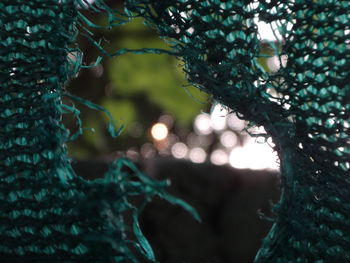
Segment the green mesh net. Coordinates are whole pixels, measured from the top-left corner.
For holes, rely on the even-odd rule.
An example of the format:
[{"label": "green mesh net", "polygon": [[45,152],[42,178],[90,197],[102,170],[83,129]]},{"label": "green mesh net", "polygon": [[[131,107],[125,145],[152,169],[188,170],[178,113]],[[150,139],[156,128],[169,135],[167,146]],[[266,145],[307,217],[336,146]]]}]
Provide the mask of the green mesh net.
[{"label": "green mesh net", "polygon": [[[272,137],[281,162],[282,194],[280,201],[274,206],[274,224],[257,255],[255,262],[283,263],[290,262],[350,262],[350,220],[349,160],[350,94],[349,80],[350,38],[350,2],[338,0],[255,0],[127,0],[125,15],[112,10],[101,0],[97,0],[91,5],[83,0],[35,0],[31,1],[3,0],[0,4],[0,101],[0,124],[1,129],[0,144],[0,199],[0,262],[137,262],[139,254],[146,260],[154,262],[154,256],[135,221],[134,228],[135,242],[129,239],[121,216],[124,211],[131,210],[136,220],[138,212],[128,201],[128,196],[143,193],[147,199],[156,194],[164,196],[173,203],[184,204],[164,194],[162,184],[153,182],[142,176],[128,160],[117,160],[103,180],[88,182],[77,178],[71,168],[64,143],[71,137],[61,123],[61,115],[67,111],[77,115],[76,109],[63,104],[61,98],[65,95],[64,84],[81,68],[79,48],[74,44],[77,27],[103,54],[111,56],[132,52],[141,54],[147,52],[171,54],[183,60],[188,80],[200,89],[212,95],[214,99],[228,106],[240,117],[266,129],[267,133],[258,136]],[[142,16],[172,47],[171,51],[152,49],[132,50],[124,49],[110,55],[94,40],[87,27],[99,27],[86,19],[77,9],[78,5],[88,7],[93,11],[107,13],[110,26],[122,24],[136,16]],[[280,68],[273,72],[265,70],[259,61],[268,55],[262,52],[262,41],[256,25],[259,20],[272,24],[277,40],[266,43],[280,62]],[[96,109],[101,108],[73,96],[67,95]],[[136,176],[137,181],[129,179]]]},{"label": "green mesh net", "polygon": [[[350,91],[349,80],[350,46],[350,1],[316,0],[311,1],[299,0],[238,0],[234,1],[214,0],[188,0],[166,1],[148,0],[142,1],[128,0],[128,9],[136,15],[144,17],[148,24],[155,28],[161,37],[165,38],[173,48],[173,54],[183,60],[189,81],[235,111],[240,117],[258,126],[263,126],[267,132],[266,136],[272,136],[281,161],[282,197],[272,210],[276,213],[273,226],[256,257],[256,262],[316,262],[350,262],[350,211],[349,164]],[[266,43],[280,62],[280,68],[274,72],[266,71],[258,61],[267,55],[262,52],[262,41],[256,25],[259,20],[271,24],[277,39]]]},{"label": "green mesh net", "polygon": [[[155,262],[153,251],[139,228],[137,220],[140,210],[129,201],[130,197],[141,196],[141,207],[155,195],[163,197],[171,203],[181,205],[186,209],[193,210],[187,204],[166,194],[165,189],[167,182],[155,182],[140,173],[134,164],[125,159],[115,160],[102,180],[86,181],[74,175],[67,153],[65,142],[74,138],[82,132],[81,126],[77,133],[71,135],[61,122],[63,113],[72,113],[76,115],[80,125],[79,112],[75,107],[62,103],[62,97],[65,96],[94,109],[105,111],[103,108],[66,93],[64,86],[68,80],[77,74],[78,70],[85,67],[81,62],[81,54],[75,42],[78,25],[85,33],[91,24],[80,13],[78,7],[86,7],[87,3],[71,0],[34,0],[30,1],[14,0],[2,0],[0,4],[0,186],[0,262],[104,262]],[[101,2],[95,12],[111,11],[108,7]],[[111,123],[108,128],[112,135],[118,135]],[[131,217],[132,225],[124,223],[125,216]]]}]

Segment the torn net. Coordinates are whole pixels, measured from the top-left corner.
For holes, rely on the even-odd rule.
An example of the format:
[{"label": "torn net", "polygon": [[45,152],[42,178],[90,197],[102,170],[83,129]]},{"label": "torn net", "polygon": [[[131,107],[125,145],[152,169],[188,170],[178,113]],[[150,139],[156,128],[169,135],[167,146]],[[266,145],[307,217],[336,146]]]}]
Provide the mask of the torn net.
[{"label": "torn net", "polygon": [[[127,16],[142,16],[173,47],[172,51],[145,49],[134,52],[168,53],[184,60],[186,74],[190,82],[233,110],[243,118],[258,126],[262,126],[273,139],[281,161],[282,197],[273,209],[276,214],[275,222],[256,257],[256,262],[350,262],[350,236],[349,143],[349,59],[350,5],[349,1],[321,0],[316,1],[242,0],[233,1],[215,0],[127,0]],[[113,219],[113,215],[128,207],[122,193],[126,189],[149,193],[144,186],[151,185],[156,195],[158,188],[147,180],[137,185],[131,184],[117,191],[123,184],[111,177],[107,181],[90,183],[76,178],[70,166],[64,144],[69,135],[61,123],[61,116],[64,110],[71,110],[61,102],[64,83],[79,70],[79,58],[69,60],[67,54],[75,54],[74,39],[77,25],[84,23],[91,26],[77,11],[77,5],[85,1],[4,0],[0,2],[0,70],[1,92],[0,120],[1,134],[0,140],[1,234],[0,255],[5,261],[36,262],[137,262],[130,250],[130,242],[126,240],[122,222]],[[276,41],[268,43],[274,55],[280,60],[280,68],[274,72],[266,71],[259,61],[265,56],[256,24],[258,20],[273,24],[277,37]],[[142,235],[137,231],[139,243],[131,243],[149,262],[155,259]],[[120,23],[102,0],[97,0],[90,8],[107,13],[111,25]],[[120,55],[131,50],[125,49],[112,55]],[[105,193],[112,183],[113,194]],[[125,165],[130,168],[130,164],[121,161],[118,167]],[[132,169],[132,174],[142,175]],[[105,200],[96,203],[96,199]]]},{"label": "torn net", "polygon": [[[172,52],[184,62],[188,80],[200,89],[213,95],[214,99],[234,110],[241,117],[258,126],[264,126],[268,136],[272,136],[281,161],[282,197],[272,210],[277,214],[273,226],[257,255],[255,262],[350,262],[350,222],[348,218],[350,213],[349,155],[350,99],[349,73],[350,63],[350,1],[320,0],[313,1],[297,0],[284,1],[276,0],[239,0],[235,1],[213,0],[162,0],[128,0],[127,8],[133,15],[143,17],[173,48]],[[263,52],[261,38],[256,24],[259,20],[271,24],[277,39],[266,43],[271,52]],[[266,70],[261,63],[261,58],[275,56],[280,62],[280,68],[274,72]]]},{"label": "torn net", "polygon": [[[92,26],[78,10],[78,6],[86,6],[85,1],[65,0],[2,0],[0,6],[0,153],[0,262],[139,262],[155,262],[153,251],[141,231],[137,221],[138,216],[141,210],[129,201],[130,196],[141,196],[141,207],[155,195],[163,197],[171,203],[180,205],[189,210],[193,209],[183,202],[166,194],[164,190],[168,182],[154,182],[139,172],[135,165],[124,159],[115,160],[103,178],[92,181],[83,180],[74,174],[67,153],[65,142],[81,133],[81,126],[77,134],[71,135],[62,123],[62,115],[68,112],[74,113],[80,125],[79,110],[62,102],[63,95],[82,103],[91,108],[107,112],[101,107],[66,93],[64,86],[84,66],[81,62],[81,53],[75,41],[78,26],[84,32],[88,31],[87,27]],[[92,11],[109,13],[111,10],[101,2]],[[132,225],[126,224],[124,218],[125,212],[131,216]],[[111,123],[108,128],[112,135],[118,135]]]}]

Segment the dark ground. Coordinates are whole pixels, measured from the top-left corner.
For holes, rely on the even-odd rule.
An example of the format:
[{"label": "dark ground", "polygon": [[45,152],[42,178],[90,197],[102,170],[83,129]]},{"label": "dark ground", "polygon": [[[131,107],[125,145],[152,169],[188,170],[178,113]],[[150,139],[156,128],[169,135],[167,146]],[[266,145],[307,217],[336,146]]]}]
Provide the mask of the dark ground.
[{"label": "dark ground", "polygon": [[[146,207],[141,218],[141,223],[144,233],[149,239],[160,263],[246,263],[253,262],[254,256],[261,244],[261,240],[267,233],[271,224],[259,218],[257,211],[260,209],[269,216],[269,200],[277,200],[279,195],[278,186],[278,176],[277,172],[263,171],[240,170],[225,166],[220,167],[208,163],[202,164],[195,164],[182,160],[160,158],[140,163],[141,168],[148,174],[157,179],[169,178],[173,183],[168,192],[185,200],[197,209],[202,218],[202,224],[198,223],[187,213],[180,208],[171,205],[161,200],[156,200]],[[92,161],[79,161],[74,164],[77,174],[91,179],[102,175],[107,169],[107,163]]]}]

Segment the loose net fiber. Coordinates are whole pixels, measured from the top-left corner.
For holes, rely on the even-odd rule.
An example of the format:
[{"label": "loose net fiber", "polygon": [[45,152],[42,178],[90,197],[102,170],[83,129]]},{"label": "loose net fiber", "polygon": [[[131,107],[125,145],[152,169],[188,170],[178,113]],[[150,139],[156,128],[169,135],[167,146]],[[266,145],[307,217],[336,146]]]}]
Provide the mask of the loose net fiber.
[{"label": "loose net fiber", "polygon": [[[140,173],[130,161],[121,159],[115,161],[103,179],[92,181],[86,181],[76,176],[72,170],[64,142],[82,133],[81,126],[77,134],[70,135],[61,122],[62,115],[69,112],[75,114],[80,125],[79,112],[75,107],[62,103],[62,97],[66,96],[97,110],[104,110],[103,108],[65,93],[64,84],[77,73],[80,68],[85,67],[81,63],[81,54],[75,42],[78,26],[87,31],[90,22],[78,12],[78,6],[83,7],[86,3],[70,0],[0,0],[0,262],[6,263],[13,262],[72,262],[104,262],[155,262],[153,252],[138,226],[137,219],[140,209],[130,203],[129,196],[141,195],[145,203],[155,195],[161,196],[172,203],[182,205],[185,209],[192,210],[185,203],[164,193],[166,182],[154,182]],[[130,226],[124,223],[124,216],[127,211],[133,222]],[[98,11],[108,11],[108,7],[100,3]],[[117,134],[111,123],[109,129],[113,136]]]},{"label": "loose net fiber", "polygon": [[[258,126],[263,126],[268,133],[258,136],[272,136],[280,159],[282,183],[282,197],[272,210],[276,213],[273,226],[257,255],[255,262],[283,263],[290,262],[350,262],[350,182],[349,171],[350,83],[350,2],[339,0],[237,0],[233,1],[219,0],[128,0],[128,8],[134,15],[144,17],[148,24],[155,28],[161,37],[165,38],[173,48],[172,52],[184,62],[188,80],[199,88],[213,95],[214,99],[228,106],[242,118]],[[273,27],[277,40],[266,43],[270,48],[270,55],[262,50],[262,40],[257,28],[257,21],[264,21]],[[266,71],[259,61],[268,55],[277,57],[281,68],[274,72]]]}]

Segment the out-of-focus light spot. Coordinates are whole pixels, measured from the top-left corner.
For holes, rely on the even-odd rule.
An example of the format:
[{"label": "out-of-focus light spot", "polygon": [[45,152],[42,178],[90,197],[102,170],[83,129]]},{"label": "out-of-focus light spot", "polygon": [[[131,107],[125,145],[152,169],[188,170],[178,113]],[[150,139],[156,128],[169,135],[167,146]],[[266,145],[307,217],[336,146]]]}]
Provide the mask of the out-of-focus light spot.
[{"label": "out-of-focus light spot", "polygon": [[250,139],[243,147],[237,147],[232,150],[229,157],[229,162],[233,167],[241,169],[255,169],[253,170],[267,169],[278,170],[278,159],[277,155],[267,143],[261,144],[255,142],[254,139]]},{"label": "out-of-focus light spot", "polygon": [[191,148],[198,147],[199,145],[199,136],[196,134],[192,132],[191,132],[187,135],[186,140],[186,145],[187,145]]},{"label": "out-of-focus light spot", "polygon": [[270,70],[274,72],[278,71],[280,67],[280,65],[279,58],[276,56],[274,56],[267,59],[267,65]]},{"label": "out-of-focus light spot", "polygon": [[213,151],[210,157],[210,160],[213,164],[218,165],[223,165],[227,163],[228,161],[228,155],[224,150],[220,149]]},{"label": "out-of-focus light spot", "polygon": [[164,115],[160,116],[159,121],[159,123],[161,123],[165,124],[168,128],[169,129],[171,129],[174,123],[174,118],[172,116],[165,114],[167,115]]},{"label": "out-of-focus light spot", "polygon": [[244,169],[249,168],[249,157],[247,153],[243,148],[244,147],[237,147],[231,151],[229,158],[229,162],[232,167],[240,169]]},{"label": "out-of-focus light spot", "polygon": [[219,131],[225,129],[226,125],[226,116],[228,113],[228,112],[227,108],[225,108],[221,105],[219,104],[215,106],[211,113],[210,118],[210,124],[213,129],[217,131]]},{"label": "out-of-focus light spot", "polygon": [[197,163],[201,163],[205,162],[207,154],[206,153],[202,148],[197,147],[190,150],[189,157],[192,162]]},{"label": "out-of-focus light spot", "polygon": [[200,113],[195,119],[194,123],[194,127],[195,131],[199,134],[206,135],[210,134],[212,131],[210,117],[208,114]]},{"label": "out-of-focus light spot", "polygon": [[141,147],[140,152],[143,158],[151,158],[155,157],[156,153],[156,149],[154,148],[153,144],[149,143],[146,143]]},{"label": "out-of-focus light spot", "polygon": [[169,134],[165,139],[159,140],[155,140],[153,143],[154,146],[158,151],[161,155],[168,155],[170,154],[169,150],[170,150],[169,148],[172,144],[169,139]]},{"label": "out-of-focus light spot", "polygon": [[237,114],[229,114],[227,117],[227,123],[230,129],[237,131],[242,131],[244,129],[245,125],[245,121],[240,119],[235,115]]},{"label": "out-of-focus light spot", "polygon": [[237,136],[234,132],[230,131],[225,131],[220,137],[220,141],[223,146],[227,148],[230,148],[236,145],[237,141]]},{"label": "out-of-focus light spot", "polygon": [[214,139],[214,136],[210,136],[210,135],[208,136],[198,136],[198,140],[199,144],[201,147],[205,147],[209,146],[213,143]]},{"label": "out-of-focus light spot", "polygon": [[172,145],[179,141],[179,137],[175,134],[172,133],[167,136],[167,141],[168,141],[170,145]]},{"label": "out-of-focus light spot", "polygon": [[274,56],[267,59],[267,65],[270,70],[274,72],[278,71],[279,70],[281,66],[281,62],[282,62],[282,66],[285,67],[287,63],[287,56],[281,56],[281,60],[278,56]]},{"label": "out-of-focus light spot", "polygon": [[95,77],[97,78],[101,77],[104,71],[104,69],[102,65],[100,64],[99,64],[95,66],[90,69]]},{"label": "out-of-focus light spot", "polygon": [[132,148],[128,149],[126,153],[126,157],[127,157],[132,160],[134,161],[138,160],[139,157],[139,153],[137,152],[135,148]]},{"label": "out-of-focus light spot", "polygon": [[[260,22],[258,18],[256,18],[254,22],[255,22],[258,28],[259,36],[260,34],[261,39],[272,41],[281,40],[282,38],[282,37],[278,31],[279,30],[272,30],[271,26],[268,23],[261,21]],[[275,35],[274,33],[275,31]],[[277,36],[277,40],[276,38]]]},{"label": "out-of-focus light spot", "polygon": [[210,146],[213,142],[213,137],[209,135],[199,135],[193,132],[191,132],[187,135],[185,144],[190,148],[201,147],[205,147]]},{"label": "out-of-focus light spot", "polygon": [[180,142],[176,143],[172,146],[171,151],[172,155],[176,158],[180,158],[178,159],[184,158],[186,157],[188,152],[188,148],[184,143]]},{"label": "out-of-focus light spot", "polygon": [[156,140],[163,140],[167,137],[168,133],[168,129],[166,125],[162,123],[157,123],[153,125],[151,129],[151,133],[152,137]]}]

